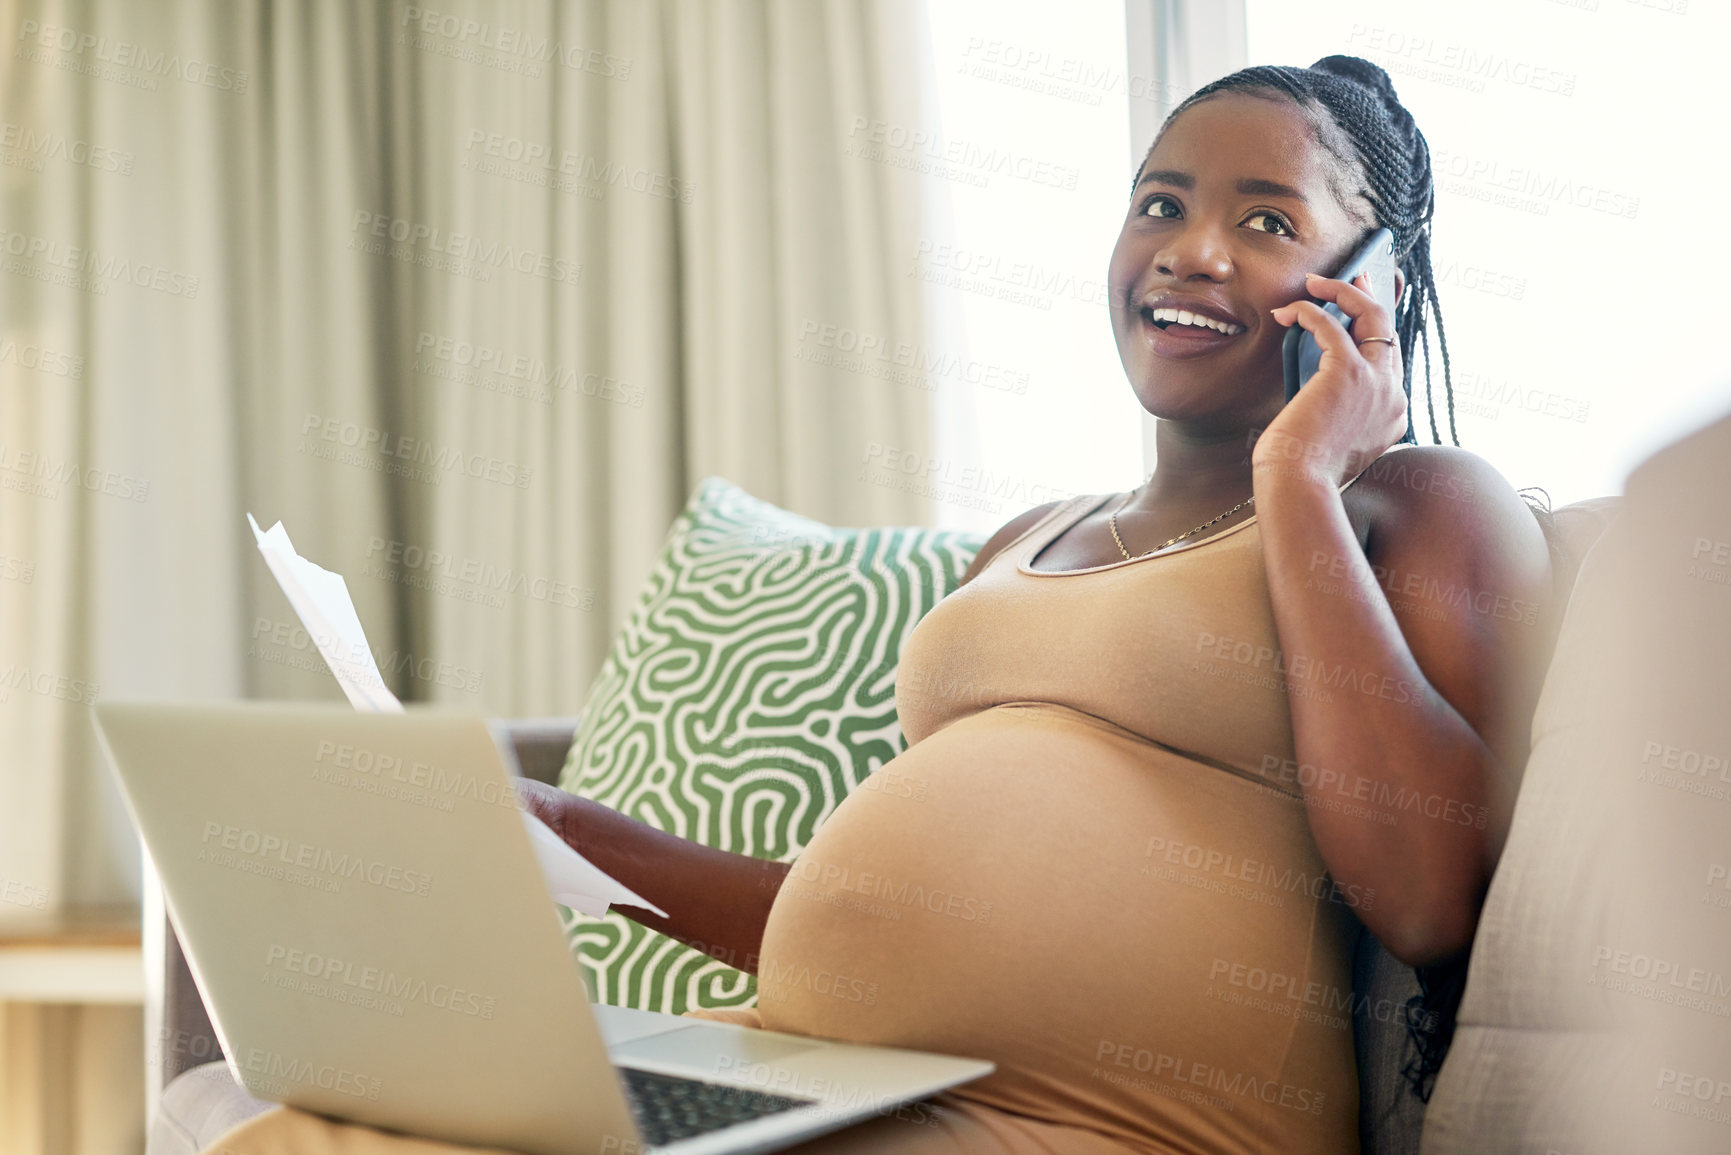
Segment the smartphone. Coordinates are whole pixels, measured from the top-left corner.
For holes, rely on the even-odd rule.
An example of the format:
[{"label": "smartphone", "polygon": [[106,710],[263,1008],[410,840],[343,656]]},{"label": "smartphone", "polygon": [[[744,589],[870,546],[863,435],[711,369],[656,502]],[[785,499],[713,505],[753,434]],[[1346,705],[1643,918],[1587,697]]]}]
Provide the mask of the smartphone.
[{"label": "smartphone", "polygon": [[[1383,305],[1392,320],[1398,302],[1395,290],[1395,274],[1398,267],[1394,259],[1392,232],[1386,228],[1378,228],[1332,277],[1350,282],[1361,273],[1368,273],[1371,295]],[[1286,398],[1289,402],[1318,369],[1321,351],[1313,335],[1296,322],[1286,334],[1283,343],[1283,355]],[[1346,324],[1344,313],[1332,302],[1323,305],[1325,312]]]}]

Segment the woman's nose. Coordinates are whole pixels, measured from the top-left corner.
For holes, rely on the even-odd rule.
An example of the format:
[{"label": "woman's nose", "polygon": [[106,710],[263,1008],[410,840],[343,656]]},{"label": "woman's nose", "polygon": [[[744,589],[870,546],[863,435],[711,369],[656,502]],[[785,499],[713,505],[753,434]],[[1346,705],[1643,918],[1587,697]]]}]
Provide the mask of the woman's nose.
[{"label": "woman's nose", "polygon": [[1230,274],[1231,262],[1226,244],[1216,229],[1200,225],[1171,233],[1155,255],[1156,268],[1163,275],[1178,281],[1185,281],[1197,276],[1216,281],[1224,280]]}]

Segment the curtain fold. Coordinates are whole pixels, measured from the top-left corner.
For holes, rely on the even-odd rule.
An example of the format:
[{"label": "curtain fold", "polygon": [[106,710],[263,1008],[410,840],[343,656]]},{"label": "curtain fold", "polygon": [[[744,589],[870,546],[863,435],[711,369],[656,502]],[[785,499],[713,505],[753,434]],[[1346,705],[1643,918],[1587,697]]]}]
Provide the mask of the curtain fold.
[{"label": "curtain fold", "polygon": [[[94,699],[338,698],[333,682],[257,555],[243,515],[285,522],[303,555],[345,575],[385,677],[399,696],[505,715],[572,714],[675,515],[697,480],[718,473],[783,506],[835,524],[929,524],[928,499],[856,477],[865,445],[926,445],[931,395],[837,349],[835,333],[868,334],[880,350],[923,345],[921,283],[902,268],[920,236],[921,176],[849,149],[863,125],[917,125],[931,115],[918,0],[690,0],[404,4],[195,0],[17,0],[0,9],[0,637],[0,894],[42,895],[48,908],[136,900],[142,885],[137,846],[89,725]],[[0,901],[0,920],[30,912]]]},{"label": "curtain fold", "polygon": [[926,523],[924,498],[855,478],[865,444],[925,444],[930,395],[842,348],[861,336],[878,350],[922,342],[920,283],[901,269],[920,232],[919,176],[849,150],[862,125],[921,123],[926,63],[914,4],[754,0],[566,5],[523,3],[430,11],[406,5],[85,2],[11,5],[4,26],[18,51],[0,58],[7,122],[0,308],[8,348],[46,348],[76,370],[47,371],[0,350],[0,557],[30,580],[0,579],[3,690],[0,875],[47,889],[55,904],[114,900],[136,892],[136,855],[88,730],[88,697],[335,697],[333,685],[254,552],[243,514],[285,521],[305,555],[345,574],[387,678],[401,696],[516,714],[572,711],[675,513],[698,479],[715,472],[805,514],[840,524]]}]

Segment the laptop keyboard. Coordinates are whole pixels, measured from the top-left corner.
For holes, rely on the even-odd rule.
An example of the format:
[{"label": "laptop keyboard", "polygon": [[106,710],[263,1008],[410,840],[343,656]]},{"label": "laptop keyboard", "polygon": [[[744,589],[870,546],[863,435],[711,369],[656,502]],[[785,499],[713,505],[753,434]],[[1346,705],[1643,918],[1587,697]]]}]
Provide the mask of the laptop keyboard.
[{"label": "laptop keyboard", "polygon": [[654,1147],[811,1104],[814,1100],[790,1098],[742,1088],[621,1067],[627,1098],[647,1142]]}]

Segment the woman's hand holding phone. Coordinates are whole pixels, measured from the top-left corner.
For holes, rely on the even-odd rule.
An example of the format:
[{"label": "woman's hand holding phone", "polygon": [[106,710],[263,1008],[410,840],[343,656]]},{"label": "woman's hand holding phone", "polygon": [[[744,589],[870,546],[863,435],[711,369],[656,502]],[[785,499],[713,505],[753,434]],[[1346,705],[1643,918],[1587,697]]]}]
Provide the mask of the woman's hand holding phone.
[{"label": "woman's hand holding phone", "polygon": [[[1313,336],[1322,353],[1318,369],[1259,437],[1252,454],[1253,470],[1309,477],[1339,488],[1404,436],[1407,425],[1407,401],[1403,387],[1403,371],[1392,314],[1370,294],[1368,278],[1362,274],[1351,283],[1310,273],[1305,289],[1315,300],[1299,300],[1271,311],[1280,325],[1298,324]],[[1351,333],[1316,301],[1332,303],[1349,318]]]}]

